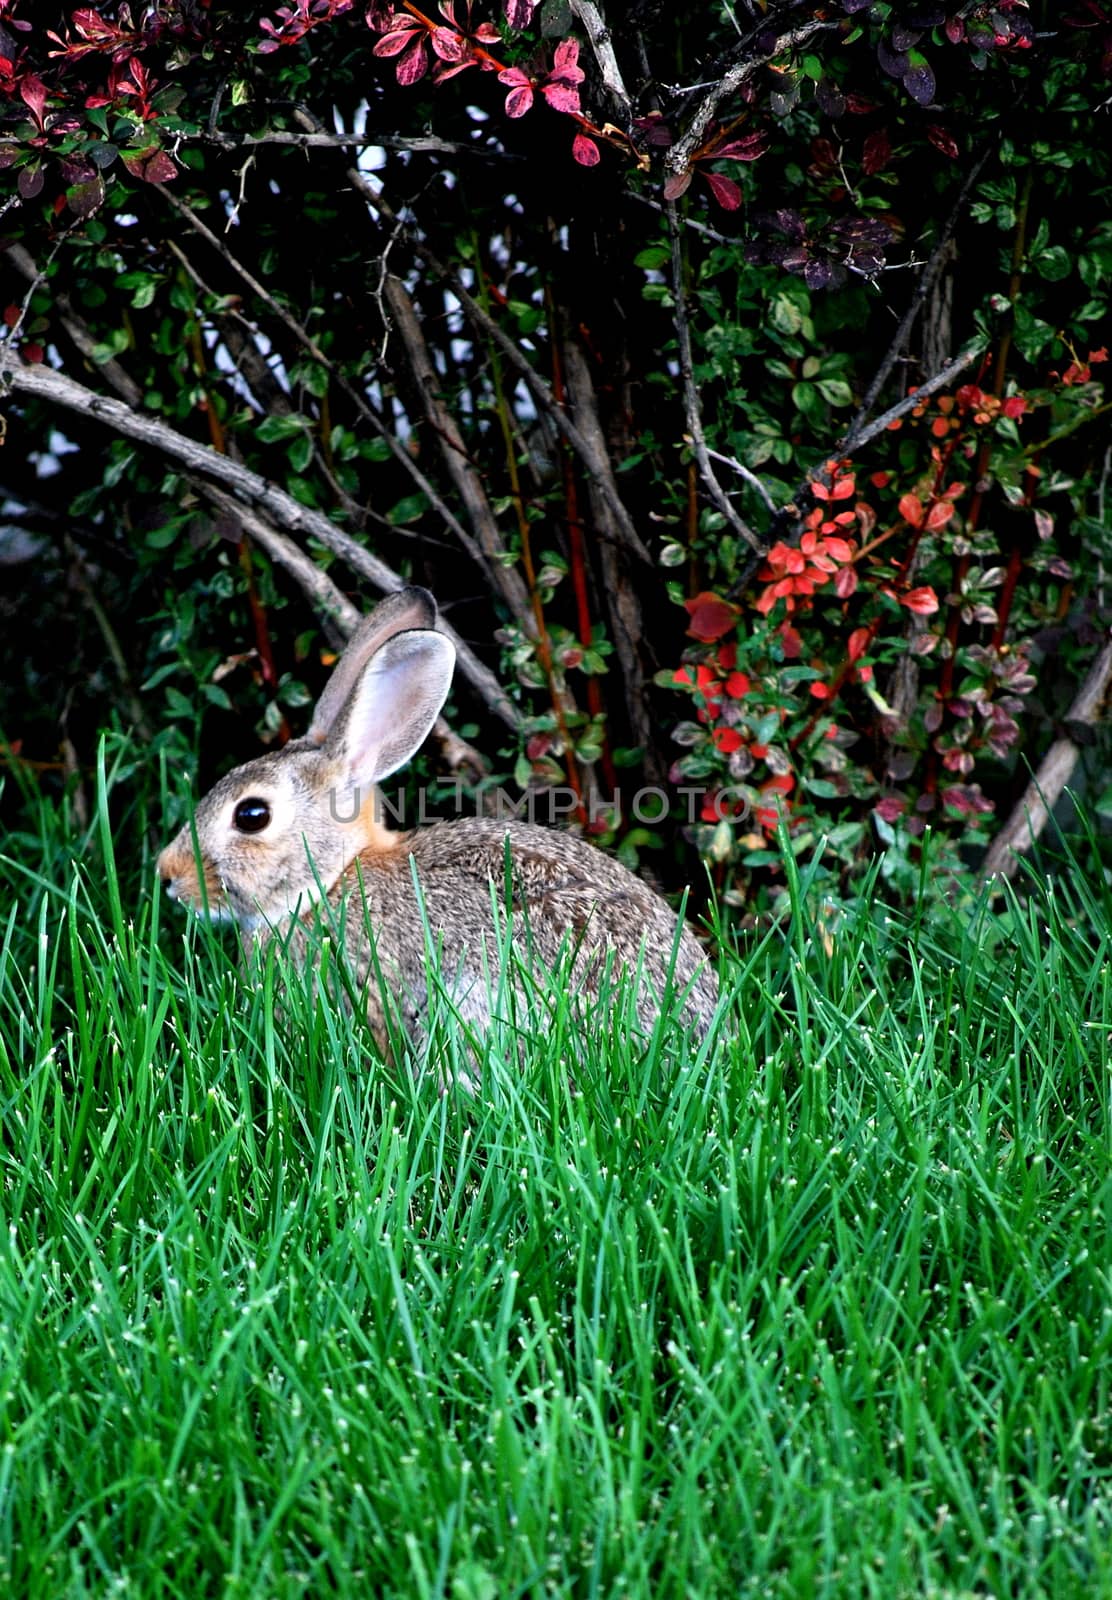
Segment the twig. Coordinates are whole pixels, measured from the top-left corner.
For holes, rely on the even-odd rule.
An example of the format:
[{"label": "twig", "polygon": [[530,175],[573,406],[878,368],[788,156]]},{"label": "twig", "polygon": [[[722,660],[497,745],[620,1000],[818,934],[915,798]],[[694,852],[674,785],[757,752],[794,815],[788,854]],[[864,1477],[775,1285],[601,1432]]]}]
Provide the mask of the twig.
[{"label": "twig", "polygon": [[[1018,867],[1020,855],[1036,842],[1046,825],[1057,801],[1071,777],[1081,752],[1080,744],[1066,733],[1053,742],[1019,802],[990,845],[981,868],[982,881],[1011,877]],[[1067,728],[1071,725],[1092,726],[1099,721],[1112,678],[1112,641],[1111,637],[1105,644],[1089,671],[1064,720]]]},{"label": "twig", "polygon": [[537,635],[527,590],[518,571],[507,563],[508,551],[503,541],[483,485],[468,456],[464,441],[453,416],[440,398],[438,378],[411,299],[399,279],[389,274],[384,285],[384,299],[399,335],[425,415],[439,442],[443,464],[466,511],[476,537],[465,536],[464,548],[508,606],[517,625],[531,638]]},{"label": "twig", "polygon": [[733,457],[728,456],[707,447],[707,456],[731,468],[749,484],[759,496],[770,511],[775,514],[778,509],[768,490],[757,474]]},{"label": "twig", "polygon": [[[652,722],[646,699],[645,675],[641,663],[642,630],[640,602],[620,559],[620,547],[611,539],[603,540],[600,553],[604,588],[616,653],[625,679],[627,709],[634,738],[644,751],[644,772],[653,784],[663,781],[663,769],[654,744]],[[585,358],[578,344],[570,339],[564,344],[564,367],[569,395],[581,429],[592,436],[594,448],[605,449],[603,435],[597,412],[594,389]],[[610,509],[594,480],[587,483],[593,518],[606,533]]]},{"label": "twig", "polygon": [[379,148],[416,153],[429,153],[456,156],[476,156],[490,160],[520,161],[526,158],[509,153],[470,144],[460,144],[429,135],[406,137],[378,133],[356,134],[330,134],[322,131],[297,133],[283,130],[273,130],[265,133],[235,137],[215,130],[208,130],[200,135],[181,135],[178,140],[184,144],[193,140],[216,145],[228,151],[269,145],[299,148]]},{"label": "twig", "polygon": [[674,202],[670,202],[667,212],[671,245],[674,305],[675,309],[674,323],[676,329],[688,432],[703,483],[715,505],[742,539],[756,552],[762,547],[760,539],[738,514],[718,481],[710,462],[702,426],[698,396],[694,378],[691,342],[686,311],[680,234]]}]

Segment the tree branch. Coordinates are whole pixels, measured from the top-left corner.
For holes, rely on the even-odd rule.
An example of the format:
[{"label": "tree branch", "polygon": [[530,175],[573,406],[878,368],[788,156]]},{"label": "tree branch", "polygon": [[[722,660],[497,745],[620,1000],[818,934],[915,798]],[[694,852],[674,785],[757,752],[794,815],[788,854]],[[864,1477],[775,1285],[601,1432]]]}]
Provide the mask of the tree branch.
[{"label": "tree branch", "polygon": [[537,637],[528,591],[518,571],[507,563],[508,554],[481,481],[470,460],[456,422],[439,396],[439,381],[411,299],[399,279],[388,274],[384,287],[385,301],[401,340],[425,414],[438,441],[444,466],[467,513],[476,538],[465,535],[465,549],[506,604],[516,623],[530,637]]},{"label": "tree branch", "polygon": [[986,143],[964,179],[960,192],[945,223],[935,248],[924,267],[909,305],[884,356],[846,433],[847,438],[863,427],[891,372],[905,347],[917,317],[946,259],[951,240],[974,184],[989,156],[992,146]]},{"label": "tree branch", "polygon": [[[989,882],[994,878],[1010,878],[1018,868],[1020,856],[1036,842],[1043,831],[1064,788],[1069,782],[1081,752],[1080,744],[1065,733],[1053,742],[1020,800],[1004,825],[993,839],[980,870],[982,881]],[[1112,640],[1110,636],[1093,664],[1064,719],[1065,725],[1095,726],[1100,719],[1112,680]]]},{"label": "tree branch", "polygon": [[[316,539],[381,592],[389,593],[405,585],[403,578],[319,512],[299,503],[285,491],[230,458],[177,432],[161,420],[138,412],[122,402],[97,393],[44,365],[22,365],[9,349],[0,349],[0,379],[13,389],[102,422],[117,433],[156,450],[178,462],[187,473],[221,485],[252,506],[262,508],[282,529]],[[441,630],[455,643],[461,669],[495,714],[510,727],[517,728],[519,714],[492,672],[483,666],[446,623]]]},{"label": "tree branch", "polygon": [[676,175],[686,171],[695,153],[703,142],[720,104],[737,90],[762,67],[819,32],[838,28],[841,24],[837,21],[819,20],[786,32],[775,40],[771,49],[755,57],[748,57],[732,65],[712,84],[698,105],[684,133],[665,154],[664,163],[667,172]]},{"label": "tree branch", "polygon": [[583,27],[596,59],[603,84],[621,113],[627,131],[632,121],[632,106],[615,53],[611,33],[600,11],[600,7],[591,0],[570,0],[570,8]]},{"label": "tree branch", "polygon": [[385,443],[396,461],[401,465],[428,500],[431,508],[466,550],[470,545],[469,536],[445,500],[365,399],[349,382],[343,373],[297,319],[279,302],[193,210],[163,186],[159,186],[164,196],[196,233],[212,246],[236,274],[283,324],[297,341],[330,375],[364,420]]}]

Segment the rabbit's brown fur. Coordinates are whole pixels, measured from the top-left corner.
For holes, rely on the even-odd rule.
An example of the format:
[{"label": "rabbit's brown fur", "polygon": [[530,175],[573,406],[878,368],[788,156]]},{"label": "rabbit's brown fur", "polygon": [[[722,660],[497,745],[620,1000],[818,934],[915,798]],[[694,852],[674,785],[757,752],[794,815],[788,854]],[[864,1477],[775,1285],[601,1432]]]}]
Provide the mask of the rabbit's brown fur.
[{"label": "rabbit's brown fur", "polygon": [[[387,832],[374,814],[375,783],[408,760],[428,732],[447,693],[455,653],[434,627],[436,607],[424,590],[404,590],[384,601],[356,632],[321,699],[307,737],[242,766],[217,783],[197,806],[195,822],[202,872],[199,877],[190,828],[184,828],[159,857],[158,870],[175,899],[239,923],[245,942],[263,943],[279,934],[297,957],[312,962],[320,928],[340,917],[353,973],[366,993],[372,1030],[384,1048],[387,1034],[379,975],[410,1030],[418,1033],[427,1004],[426,928],[440,954],[441,979],[464,1018],[480,1024],[487,1020],[501,946],[492,901],[511,912],[514,944],[550,968],[570,941],[574,951],[573,980],[590,997],[609,963],[642,972],[637,1016],[650,1029],[670,972],[688,1021],[705,1033],[717,1003],[717,979],[695,937],[656,893],[614,859],[570,834],[526,824],[478,818],[439,823],[408,833]],[[507,839],[511,863],[509,895],[505,880]]]}]

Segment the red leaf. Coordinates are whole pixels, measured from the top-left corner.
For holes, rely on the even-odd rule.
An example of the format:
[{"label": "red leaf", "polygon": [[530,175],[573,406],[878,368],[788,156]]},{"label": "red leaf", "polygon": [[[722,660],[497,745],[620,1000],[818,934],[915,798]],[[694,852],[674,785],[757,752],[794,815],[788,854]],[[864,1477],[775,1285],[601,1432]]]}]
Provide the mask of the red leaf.
[{"label": "red leaf", "polygon": [[767,131],[761,130],[725,144],[711,152],[712,159],[730,159],[748,162],[758,159],[766,150],[769,143]]},{"label": "red leaf", "polygon": [[909,591],[900,598],[900,603],[917,615],[931,615],[939,609],[939,601],[933,588],[924,586]]},{"label": "red leaf", "polygon": [[562,75],[567,81],[577,83],[582,81],[585,75],[578,65],[578,42],[573,39],[564,39],[556,48],[554,55],[554,70],[552,76]]},{"label": "red leaf", "polygon": [[744,698],[750,690],[750,680],[746,674],[734,670],[727,678],[724,685],[726,696],[737,699]]},{"label": "red leaf", "polygon": [[713,172],[708,172],[704,174],[716,201],[725,211],[732,212],[739,208],[742,201],[742,193],[738,184],[733,180]]},{"label": "red leaf", "polygon": [[398,27],[377,41],[372,48],[372,54],[378,57],[387,58],[400,54],[410,46],[415,36],[420,33],[420,25],[409,19],[399,19]]},{"label": "red leaf", "polygon": [[715,642],[732,628],[738,613],[738,607],[713,593],[705,591],[683,603],[691,618],[688,635],[704,642]]},{"label": "red leaf", "polygon": [[888,166],[892,157],[892,148],[887,129],[881,128],[869,134],[864,141],[863,148],[862,167],[867,175],[873,175]]},{"label": "red leaf", "polygon": [[448,62],[456,62],[460,61],[467,47],[465,39],[456,30],[441,26],[434,29],[431,35],[431,46],[436,55],[442,60]]},{"label": "red leaf", "polygon": [[951,159],[957,159],[960,153],[959,148],[956,141],[948,131],[940,125],[932,124],[927,127],[927,136],[930,143],[942,153]]},{"label": "red leaf", "polygon": [[736,729],[722,726],[715,729],[712,734],[712,741],[715,747],[723,754],[731,754],[740,748],[744,741],[740,732]]},{"label": "red leaf", "polygon": [[144,181],[162,183],[174,180],[177,176],[177,170],[172,160],[161,148],[155,145],[150,145],[138,151],[121,151],[121,159],[125,167],[131,175]]},{"label": "red leaf", "polygon": [[38,77],[29,73],[22,81],[20,85],[20,93],[21,97],[31,110],[41,129],[43,122],[43,116],[47,95],[46,87]]},{"label": "red leaf", "polygon": [[528,27],[539,0],[505,0],[504,12],[506,20],[510,27],[518,29]]},{"label": "red leaf", "polygon": [[860,659],[867,650],[870,640],[870,631],[867,627],[854,630],[850,635],[847,644],[847,653],[850,661],[854,662]]},{"label": "red leaf", "polygon": [[599,164],[601,158],[599,149],[595,141],[580,132],[573,141],[572,151],[574,159],[580,164],[589,167]]},{"label": "red leaf", "polygon": [[692,169],[689,167],[683,172],[670,176],[664,185],[663,196],[664,200],[672,200],[677,199],[685,193],[690,185],[693,175]]},{"label": "red leaf", "polygon": [[853,554],[853,550],[849,542],[841,538],[828,536],[824,539],[825,553],[836,562],[845,563],[851,561]]},{"label": "red leaf", "polygon": [[580,102],[578,90],[573,86],[563,82],[557,81],[542,85],[541,92],[547,103],[553,110],[567,114],[578,115],[580,111]]},{"label": "red leaf", "polygon": [[934,503],[928,512],[925,525],[928,531],[936,531],[944,526],[953,516],[955,509],[954,504],[944,501]]},{"label": "red leaf", "polygon": [[909,493],[901,497],[898,503],[898,509],[901,516],[911,527],[918,528],[922,526],[924,518],[924,509],[918,497]]},{"label": "red leaf", "polygon": [[810,696],[819,700],[828,700],[831,696],[831,690],[829,686],[819,681],[812,681],[809,687]]}]

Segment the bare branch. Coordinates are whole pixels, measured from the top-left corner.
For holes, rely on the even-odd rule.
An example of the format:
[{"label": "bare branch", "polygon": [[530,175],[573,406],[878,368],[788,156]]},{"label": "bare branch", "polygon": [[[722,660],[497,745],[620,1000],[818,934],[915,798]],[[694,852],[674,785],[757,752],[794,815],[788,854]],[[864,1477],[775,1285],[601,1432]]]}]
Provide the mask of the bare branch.
[{"label": "bare branch", "polygon": [[894,366],[905,348],[915,322],[947,258],[952,237],[963,212],[974,184],[988,158],[991,146],[986,144],[969,170],[955,203],[944,225],[937,244],[921,273],[910,303],[898,327],[891,343],[847,431],[846,438],[853,436],[864,424],[883,389]]},{"label": "bare branch", "polygon": [[[0,349],[0,380],[15,391],[26,393],[104,423],[117,433],[156,450],[178,462],[187,473],[220,484],[251,505],[262,509],[288,532],[316,539],[381,592],[389,594],[405,582],[390,566],[365,548],[321,513],[299,503],[291,495],[230,458],[177,432],[163,421],[138,412],[119,401],[97,393],[45,365],[22,365],[9,350]],[[518,726],[518,712],[499,683],[446,624],[442,630],[455,642],[462,670],[492,709],[510,728]]]},{"label": "bare branch", "polygon": [[707,456],[729,467],[739,475],[760,497],[769,511],[775,514],[778,509],[768,490],[759,476],[734,457],[728,456],[707,447]]},{"label": "bare branch", "polygon": [[683,282],[683,267],[680,243],[681,236],[674,203],[668,203],[668,218],[672,257],[673,288],[675,312],[674,320],[679,348],[680,364],[688,432],[703,484],[715,505],[742,539],[755,551],[762,549],[760,539],[738,514],[719,483],[710,462],[702,426],[698,396],[694,378],[692,353]]},{"label": "bare branch", "polygon": [[[980,870],[983,881],[1012,877],[1019,864],[1019,857],[1037,841],[1050,818],[1053,808],[1071,777],[1080,755],[1080,745],[1066,733],[1053,742],[1019,802],[992,842]],[[1100,720],[1112,680],[1112,638],[1109,638],[1090,669],[1064,720],[1066,725],[1093,726]]]},{"label": "bare branch", "polygon": [[892,406],[872,422],[856,430],[851,428],[834,447],[834,456],[850,456],[888,428],[891,424],[911,411],[925,398],[945,387],[978,360],[983,352],[983,346],[978,345],[961,354],[939,371],[916,386],[915,392]]},{"label": "bare branch", "polygon": [[605,22],[598,5],[591,0],[570,0],[570,7],[583,26],[596,59],[604,86],[621,112],[627,128],[633,119],[631,99],[625,85],[613,46],[611,33]]},{"label": "bare branch", "polygon": [[385,300],[401,340],[426,415],[440,446],[442,461],[468,516],[477,538],[466,537],[464,548],[508,606],[517,625],[530,637],[537,637],[527,588],[517,570],[506,563],[508,553],[479,475],[472,464],[456,422],[439,395],[440,383],[412,303],[400,280],[389,274],[384,285]]},{"label": "bare branch", "polygon": [[180,135],[180,142],[185,143],[198,140],[232,150],[271,145],[301,148],[378,148],[408,152],[468,156],[491,160],[520,161],[522,157],[472,144],[460,144],[429,135],[406,137],[379,133],[351,134],[332,134],[321,131],[299,133],[285,130],[270,130],[264,133],[234,137],[211,128],[201,135]]},{"label": "bare branch", "polygon": [[[646,698],[646,680],[641,661],[642,627],[640,602],[621,557],[620,548],[612,539],[603,539],[600,552],[604,589],[616,653],[625,679],[627,706],[634,738],[643,749],[646,776],[654,783],[662,781],[662,767],[656,752],[652,722]],[[569,339],[564,345],[564,365],[569,395],[581,430],[590,437],[593,448],[604,453],[605,442],[598,416],[594,387],[580,345]],[[594,520],[605,533],[611,509],[594,479],[587,485]]]},{"label": "bare branch", "polygon": [[762,67],[819,32],[838,28],[841,24],[836,21],[816,21],[786,32],[775,40],[771,48],[758,56],[748,57],[732,65],[717,79],[707,86],[707,92],[699,103],[685,132],[665,154],[664,162],[666,171],[677,175],[685,171],[705,137],[720,104],[736,91]]}]

